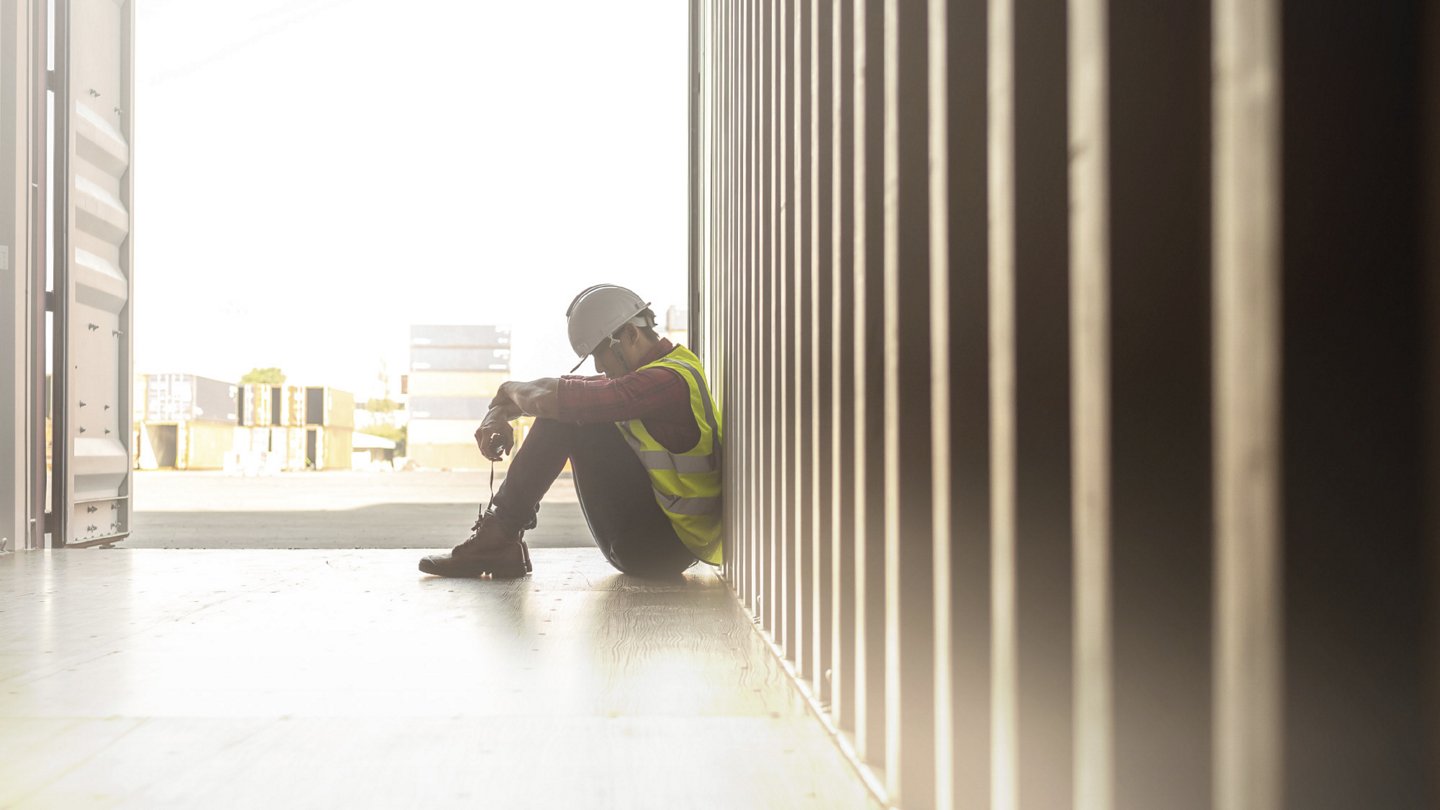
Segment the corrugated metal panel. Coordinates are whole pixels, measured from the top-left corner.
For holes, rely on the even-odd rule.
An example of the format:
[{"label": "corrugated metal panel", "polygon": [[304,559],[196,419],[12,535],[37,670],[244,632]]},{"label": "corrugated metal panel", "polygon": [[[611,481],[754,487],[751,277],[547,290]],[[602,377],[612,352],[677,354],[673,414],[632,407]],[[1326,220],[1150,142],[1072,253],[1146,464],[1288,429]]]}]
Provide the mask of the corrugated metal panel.
[{"label": "corrugated metal panel", "polygon": [[195,397],[192,418],[202,420],[238,423],[238,386],[227,382],[201,377],[194,377]]},{"label": "corrugated metal panel", "polygon": [[193,420],[181,420],[168,422],[147,422],[141,425],[139,433],[141,444],[136,466],[142,469],[215,470],[225,468],[228,457],[243,445],[248,449],[250,429],[225,423]]},{"label": "corrugated metal panel", "polygon": [[226,458],[234,446],[236,427],[228,424],[198,421],[190,421],[180,425],[180,430],[184,437],[184,447],[177,465],[180,469],[199,470],[218,470],[225,466]]},{"label": "corrugated metal panel", "polygon": [[123,538],[128,532],[129,513],[131,336],[131,244],[130,239],[133,3],[110,0],[74,0],[56,5],[57,78],[62,83],[55,100],[56,162],[56,330],[57,401],[54,500],[59,543],[90,543]]},{"label": "corrugated metal panel", "polygon": [[444,372],[416,371],[409,375],[408,395],[413,398],[424,397],[493,397],[500,385],[510,379],[509,371],[491,372]]},{"label": "corrugated metal panel", "polygon": [[[1268,0],[1216,0],[1212,14],[1218,43],[1213,59],[1215,75],[1213,251],[1215,260],[1214,306],[1215,530],[1215,806],[1223,810],[1280,807],[1284,796],[1282,724],[1282,544],[1280,429],[1280,204],[1279,3]],[[1440,205],[1433,205],[1431,231],[1440,223]],[[1432,273],[1440,267],[1439,251],[1431,257]],[[1440,103],[1436,103],[1433,120],[1440,123]],[[1440,29],[1440,14],[1433,16],[1435,29]],[[1440,30],[1431,45],[1440,43]]]},{"label": "corrugated metal panel", "polygon": [[140,426],[140,450],[135,465],[140,469],[153,469],[174,468],[178,461],[180,441],[178,424],[174,423],[165,424],[147,423]]},{"label": "corrugated metal panel", "polygon": [[353,394],[335,388],[312,386],[303,389],[305,407],[303,417],[296,423],[354,429],[355,399]]},{"label": "corrugated metal panel", "polygon": [[[1433,565],[1437,464],[1421,438],[1436,428],[1434,357],[1440,251],[1416,258],[1440,209],[1440,149],[1413,113],[1423,107],[1440,122],[1440,84],[1419,81],[1440,47],[1440,15],[1416,38],[1406,24],[1373,8],[1329,1],[1282,11],[1276,2],[929,0],[695,0],[691,35],[697,94],[692,123],[692,321],[726,419],[726,578],[884,801],[898,807],[991,807],[1012,810],[1434,806],[1430,756],[1440,729],[1421,709],[1440,687],[1430,660],[1440,584]],[[1423,205],[1414,194],[1421,142],[1430,165]]]},{"label": "corrugated metal panel", "polygon": [[415,443],[411,440],[407,445],[407,455],[410,460],[421,467],[435,469],[486,469],[491,465],[480,453],[473,441],[469,443]]},{"label": "corrugated metal panel", "polygon": [[272,447],[283,448],[283,468],[294,471],[302,471],[312,466],[308,452],[308,438],[309,430],[300,425],[281,428],[272,428]]},{"label": "corrugated metal panel", "polygon": [[199,420],[238,423],[238,386],[223,381],[186,374],[146,374],[145,401],[146,420],[155,422]]},{"label": "corrugated metal panel", "polygon": [[412,347],[440,347],[507,348],[511,345],[511,331],[509,327],[486,325],[416,325],[411,327],[411,336],[410,341]]},{"label": "corrugated metal panel", "polygon": [[510,351],[506,349],[462,348],[411,348],[411,369],[417,371],[510,371]]},{"label": "corrugated metal panel", "polygon": [[292,427],[301,427],[307,424],[310,417],[308,409],[309,403],[308,390],[305,386],[288,385],[272,388],[272,396],[276,396],[272,403],[272,423]]},{"label": "corrugated metal panel", "polygon": [[177,421],[188,419],[194,408],[193,388],[187,375],[147,375],[146,379],[144,416],[146,420],[154,422]]},{"label": "corrugated metal panel", "polygon": [[30,547],[33,534],[29,524],[34,488],[31,414],[35,373],[31,366],[37,328],[30,286],[30,202],[33,192],[29,95],[35,83],[31,70],[29,25],[30,3],[8,3],[0,7],[0,132],[5,133],[0,139],[0,447],[12,448],[12,452],[0,457],[0,548],[13,551]]},{"label": "corrugated metal panel", "polygon": [[320,429],[318,438],[320,447],[320,468],[329,470],[350,469],[353,464],[353,430],[342,428],[330,427]]},{"label": "corrugated metal panel", "polygon": [[412,397],[408,407],[412,419],[433,420],[473,420],[478,428],[479,421],[486,416],[491,402],[491,398],[469,397]]},{"label": "corrugated metal panel", "polygon": [[479,421],[471,419],[448,420],[442,419],[411,419],[407,429],[407,447],[419,444],[475,444],[474,435],[479,426]]},{"label": "corrugated metal panel", "polygon": [[314,387],[305,388],[304,424],[309,425],[321,425],[325,423],[326,401],[326,392],[324,388]]},{"label": "corrugated metal panel", "polygon": [[238,453],[247,453],[257,451],[269,451],[270,445],[269,428],[238,427],[234,433],[234,443],[231,450]]},{"label": "corrugated metal panel", "polygon": [[271,425],[274,410],[275,388],[266,384],[242,385],[237,393],[237,404],[240,414],[240,424],[249,427],[267,427]]},{"label": "corrugated metal panel", "polygon": [[353,429],[355,425],[355,413],[356,405],[354,393],[326,387],[326,411],[325,426],[335,428]]}]

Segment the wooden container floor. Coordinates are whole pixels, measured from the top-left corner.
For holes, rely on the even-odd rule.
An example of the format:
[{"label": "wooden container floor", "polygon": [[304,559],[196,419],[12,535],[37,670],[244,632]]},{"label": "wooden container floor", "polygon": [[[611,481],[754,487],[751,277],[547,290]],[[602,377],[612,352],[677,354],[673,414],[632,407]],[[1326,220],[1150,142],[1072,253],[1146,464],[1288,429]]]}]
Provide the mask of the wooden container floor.
[{"label": "wooden container floor", "polygon": [[618,575],[594,549],[535,549],[533,577],[511,581],[438,579],[417,572],[418,552],[394,550],[159,550],[89,549],[0,555],[0,807],[259,807],[868,808],[877,806],[819,721],[814,718],[722,580],[703,566],[669,582]]}]

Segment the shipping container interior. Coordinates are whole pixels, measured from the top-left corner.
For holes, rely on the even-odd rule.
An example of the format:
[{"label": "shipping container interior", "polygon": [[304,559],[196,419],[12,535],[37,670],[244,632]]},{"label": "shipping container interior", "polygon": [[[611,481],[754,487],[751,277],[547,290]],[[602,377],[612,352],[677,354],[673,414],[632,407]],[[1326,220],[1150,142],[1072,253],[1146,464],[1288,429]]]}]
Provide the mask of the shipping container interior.
[{"label": "shipping container interior", "polygon": [[[0,0],[0,806],[991,808],[992,810],[1347,810],[1440,807],[1440,7],[1424,0],[687,0],[689,62],[658,70],[643,42],[610,41],[668,5],[572,3],[548,30],[497,28],[544,56],[533,68],[476,74],[470,96],[384,59],[403,33],[435,51],[455,33],[431,10],[347,10],[375,71],[345,78],[324,50],[283,38],[335,4],[275,5],[248,12],[254,40],[198,49],[137,82],[137,0]],[[137,367],[135,338],[164,308],[135,310],[146,163],[133,158],[147,92],[218,62],[315,50],[294,106],[247,98],[235,116],[273,113],[284,144],[332,194],[362,198],[375,210],[352,222],[330,217],[333,201],[270,184],[269,200],[305,200],[305,243],[359,245],[387,269],[374,277],[322,265],[265,292],[324,325],[366,286],[425,289],[416,258],[435,241],[477,282],[434,297],[541,295],[542,272],[580,244],[600,268],[631,259],[604,231],[688,248],[668,275],[685,281],[686,307],[660,306],[665,331],[702,359],[723,423],[723,562],[662,580],[617,573],[593,545],[569,468],[552,492],[575,519],[526,578],[438,578],[417,576],[411,538],[459,543],[514,459],[483,459],[474,434],[527,350],[519,325],[459,322],[439,307],[391,325],[397,360],[381,394],[341,379]],[[491,156],[475,144],[395,145],[393,164],[362,158],[291,120],[312,106],[354,132],[354,88],[374,94],[364,115],[398,118],[417,133],[524,130],[554,165],[506,157],[519,199],[450,179],[428,152],[454,164]],[[643,160],[615,160],[621,142],[652,135],[637,107],[610,99],[652,72],[676,114],[673,170],[689,180],[671,221],[630,213],[630,228],[565,205],[579,184],[621,197]],[[603,17],[599,47],[623,69],[606,89],[551,39]],[[219,158],[171,170],[203,177],[205,195],[241,181],[205,126],[193,130]],[[282,254],[273,236],[293,224],[268,211],[240,224],[246,254]],[[515,239],[533,268],[478,265],[475,242]],[[168,522],[187,546],[127,548],[144,526]],[[295,323],[232,305],[257,336]],[[428,204],[431,174],[456,184],[464,204]]]}]

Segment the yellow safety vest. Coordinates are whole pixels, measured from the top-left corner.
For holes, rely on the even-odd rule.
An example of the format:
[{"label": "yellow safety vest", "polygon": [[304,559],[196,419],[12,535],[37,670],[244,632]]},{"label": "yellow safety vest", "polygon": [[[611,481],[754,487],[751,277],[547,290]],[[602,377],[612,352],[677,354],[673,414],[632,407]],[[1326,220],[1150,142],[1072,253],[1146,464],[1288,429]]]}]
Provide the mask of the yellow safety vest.
[{"label": "yellow safety vest", "polygon": [[670,520],[681,541],[699,560],[715,565],[723,562],[722,531],[721,423],[699,358],[683,346],[676,346],[670,353],[641,368],[665,367],[676,371],[685,381],[689,390],[691,409],[700,431],[700,438],[694,447],[683,453],[673,453],[651,436],[640,419],[615,423],[649,474],[658,504]]}]

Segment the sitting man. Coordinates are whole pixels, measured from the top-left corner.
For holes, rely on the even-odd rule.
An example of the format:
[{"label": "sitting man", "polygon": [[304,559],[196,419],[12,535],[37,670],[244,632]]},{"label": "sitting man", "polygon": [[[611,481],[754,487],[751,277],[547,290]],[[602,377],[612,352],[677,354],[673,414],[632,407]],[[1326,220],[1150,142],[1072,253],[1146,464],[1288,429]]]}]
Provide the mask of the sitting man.
[{"label": "sitting man", "polygon": [[699,561],[721,563],[721,423],[699,358],[690,351],[658,336],[650,306],[629,289],[603,283],[580,292],[567,311],[569,340],[582,361],[592,355],[600,377],[568,376],[502,384],[475,436],[483,456],[495,462],[515,446],[510,420],[526,414],[537,418],[488,508],[481,514],[470,537],[448,553],[424,557],[419,564],[421,572],[448,577],[518,577],[530,572],[530,563],[522,532],[535,525],[537,506],[569,460],[581,507],[598,547],[612,565],[622,572],[650,576],[674,575]]}]

